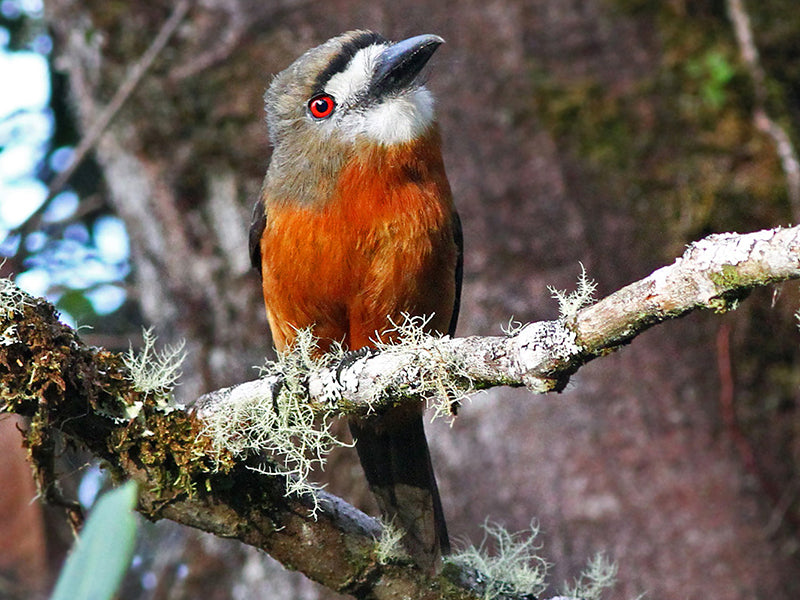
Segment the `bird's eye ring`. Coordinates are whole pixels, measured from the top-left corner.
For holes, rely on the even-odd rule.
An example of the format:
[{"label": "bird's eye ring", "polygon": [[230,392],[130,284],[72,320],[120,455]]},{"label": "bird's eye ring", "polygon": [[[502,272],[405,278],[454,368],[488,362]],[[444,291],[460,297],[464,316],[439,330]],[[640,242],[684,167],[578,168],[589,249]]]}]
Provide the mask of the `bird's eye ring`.
[{"label": "bird's eye ring", "polygon": [[308,105],[308,110],[313,118],[319,120],[328,118],[334,111],[336,105],[332,96],[325,94],[318,94],[309,100]]}]

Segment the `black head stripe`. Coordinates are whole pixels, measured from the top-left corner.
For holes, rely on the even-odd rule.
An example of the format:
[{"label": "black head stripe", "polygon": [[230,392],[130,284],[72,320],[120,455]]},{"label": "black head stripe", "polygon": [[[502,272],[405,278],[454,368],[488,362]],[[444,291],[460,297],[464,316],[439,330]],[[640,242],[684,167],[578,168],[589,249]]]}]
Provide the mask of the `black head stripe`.
[{"label": "black head stripe", "polygon": [[345,70],[348,65],[356,53],[360,50],[374,44],[380,44],[387,43],[387,40],[379,34],[373,32],[365,31],[358,34],[348,41],[344,43],[341,49],[332,59],[326,68],[317,77],[314,84],[314,93],[318,93],[322,91],[332,76]]}]

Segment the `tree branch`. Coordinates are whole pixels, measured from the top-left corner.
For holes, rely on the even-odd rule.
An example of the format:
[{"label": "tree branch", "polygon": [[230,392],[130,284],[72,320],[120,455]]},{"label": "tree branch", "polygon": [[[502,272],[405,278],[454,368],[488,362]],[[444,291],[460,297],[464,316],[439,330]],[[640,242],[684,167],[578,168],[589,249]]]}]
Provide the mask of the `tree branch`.
[{"label": "tree branch", "polygon": [[[220,536],[235,538],[268,552],[281,563],[334,590],[361,598],[393,598],[395,593],[425,600],[481,597],[464,572],[452,569],[447,577],[432,578],[410,563],[380,564],[376,557],[376,541],[382,532],[381,524],[334,496],[318,490],[316,505],[312,498],[285,495],[286,484],[281,476],[266,476],[251,467],[254,463],[211,448],[209,439],[201,434],[204,424],[194,413],[163,404],[163,400],[137,391],[119,355],[83,345],[75,331],[60,322],[52,304],[27,296],[6,279],[0,282],[0,412],[12,412],[31,418],[24,442],[37,461],[34,467],[48,469],[47,453],[52,451],[51,437],[59,432],[102,459],[117,479],[132,478],[141,483],[138,510],[149,519],[167,518]],[[48,472],[40,479],[53,480]]]},{"label": "tree branch", "polygon": [[[117,478],[131,477],[142,483],[139,510],[150,519],[166,518],[261,548],[287,566],[336,591],[362,598],[412,597],[425,600],[481,597],[481,577],[451,564],[436,578],[401,560],[382,565],[375,548],[383,526],[336,497],[318,491],[317,516],[312,516],[314,501],[310,497],[285,494],[285,477],[267,476],[253,469],[255,457],[240,456],[208,435],[209,422],[231,405],[257,397],[275,399],[287,370],[201,397],[195,410],[182,410],[155,394],[138,391],[120,355],[85,346],[74,331],[59,322],[52,304],[25,295],[8,280],[0,280],[0,410],[31,417],[24,441],[43,469],[53,433],[59,432],[104,460]],[[501,385],[525,386],[535,393],[561,389],[579,366],[627,342],[652,325],[702,307],[722,311],[732,308],[752,288],[800,277],[800,227],[744,234],[717,234],[692,244],[681,258],[595,304],[567,314],[561,320],[528,324],[508,336],[438,339],[410,334],[407,342],[371,355],[344,360],[344,366],[320,364],[303,378],[306,401],[326,414],[378,411],[385,401],[418,401],[442,391],[449,393]]]},{"label": "tree branch", "polygon": [[[358,359],[343,369],[339,363],[323,365],[306,375],[310,401],[336,412],[365,414],[397,401],[396,389],[416,399],[440,388],[463,393],[495,386],[525,386],[534,394],[563,389],[571,375],[585,363],[627,343],[640,333],[665,320],[680,317],[691,311],[702,308],[722,312],[735,308],[739,300],[754,288],[800,277],[800,226],[759,231],[748,234],[714,234],[690,245],[682,256],[669,265],[564,319],[531,323],[506,336],[416,339]],[[210,393],[197,400],[201,414],[210,415],[225,405],[258,396],[267,397],[280,387],[283,375],[279,372],[260,379]]]},{"label": "tree branch", "polygon": [[736,41],[743,61],[752,81],[755,95],[755,105],[753,111],[753,120],[757,129],[768,136],[774,145],[786,178],[788,196],[794,220],[800,219],[800,159],[787,130],[775,119],[771,117],[767,109],[768,99],[768,88],[766,74],[760,60],[759,53],[756,46],[749,16],[744,5],[744,0],[727,0],[726,4],[729,17],[732,23]]},{"label": "tree branch", "polygon": [[145,52],[131,68],[122,84],[116,91],[108,105],[101,111],[96,120],[92,123],[74,151],[69,166],[52,181],[48,188],[48,194],[43,206],[47,206],[50,200],[59,193],[94,147],[111,122],[133,93],[160,53],[164,48],[180,25],[191,7],[191,0],[179,0],[153,40]]}]

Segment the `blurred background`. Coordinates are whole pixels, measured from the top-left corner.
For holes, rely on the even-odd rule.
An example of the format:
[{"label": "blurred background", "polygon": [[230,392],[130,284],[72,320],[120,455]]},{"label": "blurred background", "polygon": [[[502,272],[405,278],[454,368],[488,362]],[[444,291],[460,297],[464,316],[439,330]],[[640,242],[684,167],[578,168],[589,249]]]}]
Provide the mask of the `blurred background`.
[{"label": "blurred background", "polygon": [[[256,274],[250,271],[247,250],[248,219],[270,156],[261,98],[272,76],[305,50],[344,30],[370,27],[393,40],[433,32],[448,40],[432,60],[428,85],[436,96],[448,171],[465,230],[465,278],[459,335],[497,335],[508,322],[556,318],[558,310],[546,287],[573,288],[583,262],[601,297],[673,260],[690,241],[716,231],[751,231],[800,221],[797,147],[800,143],[800,13],[794,0],[742,4],[739,0],[493,0],[489,1],[225,0],[127,2],[0,0],[0,274],[53,301],[87,343],[121,351],[140,344],[142,326],[153,326],[163,344],[185,339],[188,355],[178,393],[182,400],[253,377],[271,347]],[[533,396],[522,390],[491,390],[464,406],[453,424],[434,422],[428,433],[452,536],[477,543],[486,518],[518,531],[537,520],[555,594],[599,551],[619,564],[619,584],[608,598],[794,599],[800,596],[800,448],[797,284],[754,292],[734,313],[693,315],[648,331],[629,346],[580,370],[562,395]],[[121,599],[335,598],[251,548],[165,522],[142,524],[136,556]],[[61,511],[39,506],[14,419],[0,419],[0,598],[44,598],[72,540]],[[81,137],[98,119],[168,20],[182,6],[174,32],[63,189],[48,195],[48,187],[74,160]],[[349,451],[334,456],[326,474],[333,491],[369,511],[371,507],[356,460]],[[89,505],[104,478],[89,457],[64,452],[64,487]],[[743,61],[750,42],[759,54]]]}]

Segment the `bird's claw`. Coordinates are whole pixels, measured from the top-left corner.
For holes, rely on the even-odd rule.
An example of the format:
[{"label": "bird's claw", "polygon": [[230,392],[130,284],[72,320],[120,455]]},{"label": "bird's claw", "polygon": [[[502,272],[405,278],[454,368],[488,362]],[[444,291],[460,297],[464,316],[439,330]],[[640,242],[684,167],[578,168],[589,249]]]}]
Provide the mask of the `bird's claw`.
[{"label": "bird's claw", "polygon": [[341,381],[341,375],[343,371],[354,364],[359,359],[372,356],[378,353],[376,349],[366,346],[356,350],[346,352],[339,362],[336,369],[336,377],[337,381]]}]

